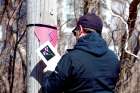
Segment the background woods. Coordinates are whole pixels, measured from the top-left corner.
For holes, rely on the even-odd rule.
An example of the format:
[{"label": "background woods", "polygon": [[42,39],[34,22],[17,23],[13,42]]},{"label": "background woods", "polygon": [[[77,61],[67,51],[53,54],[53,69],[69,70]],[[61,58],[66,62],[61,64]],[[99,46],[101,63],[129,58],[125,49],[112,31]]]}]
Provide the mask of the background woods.
[{"label": "background woods", "polygon": [[25,93],[26,91],[26,79],[25,81],[26,73],[26,39],[25,35],[26,27],[26,5],[25,1],[21,0],[0,0],[0,24],[1,28],[0,33],[1,37],[0,44],[1,48],[0,49],[0,93]]},{"label": "background woods", "polygon": [[[57,16],[58,34],[59,32],[58,41],[58,51],[62,56],[66,51],[67,48],[72,48],[75,43],[75,39],[71,32],[79,16],[85,14],[89,12],[94,12],[102,18],[104,23],[103,32],[102,34],[104,39],[106,40],[109,47],[111,49],[117,54],[120,60],[121,64],[121,68],[120,79],[118,82],[116,89],[117,93],[140,93],[140,50],[140,0],[57,0]],[[27,34],[27,11],[28,10],[27,5],[27,0],[0,0],[0,93],[27,93],[26,75],[27,73],[26,50],[28,45],[26,36]],[[37,14],[39,12],[33,11]],[[31,1],[35,3],[34,0]]]}]

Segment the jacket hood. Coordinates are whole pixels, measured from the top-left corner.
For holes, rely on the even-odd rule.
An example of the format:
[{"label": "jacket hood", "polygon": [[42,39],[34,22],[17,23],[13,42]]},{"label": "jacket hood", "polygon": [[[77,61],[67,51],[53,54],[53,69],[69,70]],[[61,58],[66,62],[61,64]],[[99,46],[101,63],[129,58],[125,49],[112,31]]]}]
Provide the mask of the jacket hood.
[{"label": "jacket hood", "polygon": [[99,34],[95,32],[92,32],[88,34],[87,35],[80,38],[77,42],[77,43],[74,48],[77,49],[79,49],[90,53],[96,56],[100,56],[104,55],[107,51],[108,49],[107,45],[105,41]]}]

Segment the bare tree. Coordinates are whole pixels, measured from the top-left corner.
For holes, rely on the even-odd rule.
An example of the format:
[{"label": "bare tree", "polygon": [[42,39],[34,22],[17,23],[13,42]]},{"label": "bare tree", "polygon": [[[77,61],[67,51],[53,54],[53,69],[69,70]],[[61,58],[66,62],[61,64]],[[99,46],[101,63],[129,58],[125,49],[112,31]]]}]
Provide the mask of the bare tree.
[{"label": "bare tree", "polygon": [[4,29],[1,31],[5,34],[3,40],[3,47],[1,48],[0,61],[1,59],[0,64],[1,68],[0,69],[1,74],[0,77],[2,81],[3,86],[0,87],[1,90],[0,91],[2,93],[25,93],[26,91],[26,83],[25,79],[26,73],[26,63],[25,56],[26,58],[25,45],[26,47],[25,40],[26,40],[25,36],[26,26],[26,22],[25,18],[26,18],[25,6],[25,2],[22,0],[2,0],[3,2],[1,9],[0,15],[1,15],[0,19],[0,23]]}]

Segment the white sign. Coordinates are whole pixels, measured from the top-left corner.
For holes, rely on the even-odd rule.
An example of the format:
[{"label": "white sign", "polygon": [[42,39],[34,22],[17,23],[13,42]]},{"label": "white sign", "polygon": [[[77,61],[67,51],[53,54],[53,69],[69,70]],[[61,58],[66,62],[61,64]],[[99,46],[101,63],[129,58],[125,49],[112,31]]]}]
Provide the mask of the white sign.
[{"label": "white sign", "polygon": [[47,42],[46,42],[37,49],[37,53],[41,58],[47,66],[45,70],[46,72],[46,70],[53,71],[55,70],[55,68],[61,57],[58,53],[57,51],[48,40]]}]

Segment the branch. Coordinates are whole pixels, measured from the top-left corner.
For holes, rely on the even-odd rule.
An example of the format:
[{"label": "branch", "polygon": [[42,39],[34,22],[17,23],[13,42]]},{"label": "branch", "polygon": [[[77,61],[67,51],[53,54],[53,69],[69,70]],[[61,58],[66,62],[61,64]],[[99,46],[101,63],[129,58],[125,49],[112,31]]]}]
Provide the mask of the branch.
[{"label": "branch", "polygon": [[[19,4],[16,9],[18,9],[14,11],[16,12],[13,12],[11,19],[13,19],[13,16],[17,14],[16,13],[19,9],[19,15],[17,19],[17,30],[15,40],[16,42],[14,48],[13,60],[11,61],[13,62],[12,65],[13,65],[12,70],[12,80],[10,86],[10,93],[13,93],[12,89],[13,90],[14,79],[15,75],[14,77],[15,69],[16,55],[18,47],[18,45],[24,35],[26,31],[26,28],[22,35],[19,39],[18,41],[18,29],[19,31],[18,26],[19,18],[22,6],[23,2],[22,0],[20,3],[19,1]],[[10,24],[10,20],[9,23],[7,24]],[[12,23],[11,24],[12,26]]]},{"label": "branch", "polygon": [[0,24],[2,24],[2,20],[4,16],[8,3],[8,0],[5,0],[5,2],[3,10],[1,15],[2,15],[0,20]]},{"label": "branch", "polygon": [[115,14],[111,9],[109,9],[112,15],[120,19],[126,26],[126,35],[127,35],[125,43],[125,48],[124,48],[126,53],[127,53],[135,57],[140,60],[140,57],[134,54],[127,50],[128,48],[128,41],[130,36],[129,35],[129,30],[127,22],[124,20],[126,19],[124,19],[119,15]]},{"label": "branch", "polygon": [[12,25],[14,21],[14,18],[19,9],[22,4],[24,0],[20,0],[22,1],[17,2],[17,4],[16,8],[13,12],[10,18],[7,23],[7,26]]}]

